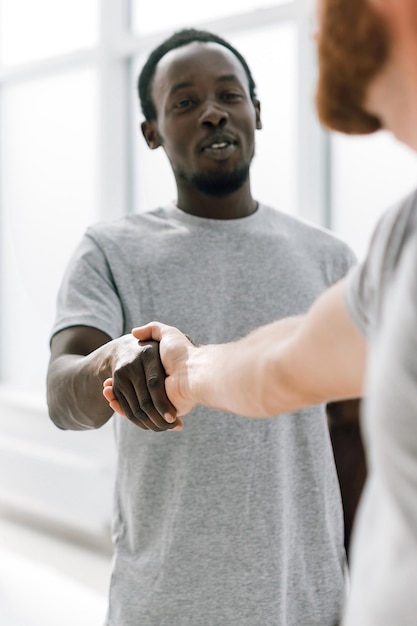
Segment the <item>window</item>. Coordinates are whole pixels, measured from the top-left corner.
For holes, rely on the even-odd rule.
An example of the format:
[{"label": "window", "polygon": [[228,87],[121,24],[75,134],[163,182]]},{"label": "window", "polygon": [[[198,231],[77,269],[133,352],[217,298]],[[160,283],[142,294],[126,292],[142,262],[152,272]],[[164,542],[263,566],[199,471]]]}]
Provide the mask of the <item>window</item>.
[{"label": "window", "polygon": [[331,227],[352,246],[359,258],[363,257],[366,252],[372,231],[383,212],[415,188],[417,177],[417,158],[413,152],[398,142],[388,132],[380,132],[371,136],[359,137],[347,137],[336,133],[332,135],[331,152],[332,183],[331,200],[332,216]]},{"label": "window", "polygon": [[107,536],[108,532],[114,452],[109,431],[76,439],[76,433],[61,433],[48,420],[45,399],[45,381],[49,352],[49,336],[54,314],[56,293],[71,252],[88,224],[100,217],[101,133],[100,94],[102,87],[102,62],[98,52],[100,19],[98,0],[74,0],[56,3],[51,0],[2,0],[0,7],[0,284],[0,472],[3,478],[0,490],[0,507],[42,518],[92,534]]},{"label": "window", "polygon": [[[80,238],[87,223],[98,219],[97,168],[98,164],[97,91],[97,70],[93,67],[75,67],[64,71],[5,85],[2,91],[1,124],[2,130],[1,154],[2,172],[2,274],[1,363],[2,383],[32,392],[43,389],[45,382],[45,367],[49,353],[47,338],[52,326],[56,293],[67,261],[76,241]],[[27,333],[32,334],[29,351]],[[22,367],[22,355],[28,367]],[[33,350],[33,356],[26,355]]]},{"label": "window", "polygon": [[[257,132],[257,149],[252,172],[252,186],[255,197],[280,209],[337,229],[356,249],[360,249],[371,225],[363,219],[372,204],[372,217],[408,189],[414,179],[415,159],[385,136],[361,139],[330,136],[318,126],[314,109],[316,62],[312,37],[314,0],[237,0],[200,3],[186,0],[166,4],[121,0],[2,0],[0,7],[0,421],[0,474],[5,477],[0,488],[0,504],[49,518],[97,534],[107,532],[110,513],[114,456],[111,425],[93,433],[62,433],[49,422],[45,402],[45,379],[49,354],[49,333],[53,320],[56,292],[71,252],[89,223],[151,208],[176,197],[172,174],[162,150],[148,151],[139,129],[141,118],[136,91],[136,78],[148,53],[175,29],[190,26],[211,30],[225,37],[243,53],[252,69],[262,106],[263,130]],[[379,168],[373,175],[364,167],[370,159],[378,160]],[[391,164],[394,150],[398,165],[395,178]],[[92,508],[90,494],[97,494]]]},{"label": "window", "polygon": [[72,0],[72,2],[56,2],[52,0],[2,0],[0,28],[0,56],[2,66],[6,68],[53,57],[97,45],[99,33],[99,0]]},{"label": "window", "polygon": [[[114,454],[112,426],[89,433],[62,433],[48,421],[45,399],[45,381],[49,352],[49,335],[53,320],[57,290],[71,253],[86,227],[97,220],[117,217],[127,212],[142,211],[175,197],[173,178],[163,151],[149,152],[139,130],[141,118],[136,91],[137,73],[150,50],[173,31],[184,26],[181,14],[197,26],[222,34],[242,51],[253,71],[261,100],[264,129],[257,133],[257,152],[253,166],[252,187],[258,199],[297,214],[302,204],[297,182],[301,176],[308,186],[312,180],[304,156],[317,150],[311,103],[300,108],[301,92],[313,83],[310,43],[310,9],[305,1],[267,0],[262,8],[251,0],[230,3],[212,2],[204,6],[185,0],[161,12],[159,4],[124,0],[68,0],[58,3],[48,0],[3,0],[0,6],[0,224],[0,295],[2,304],[0,318],[0,473],[8,477],[0,489],[0,504],[96,535],[107,535],[110,516]],[[314,205],[310,193],[308,211]]]},{"label": "window", "polygon": [[[220,24],[226,19],[234,18],[238,19],[242,14],[255,12],[260,13],[265,10],[272,9],[279,5],[294,4],[285,0],[265,0],[261,4],[255,0],[228,0],[226,7],[223,0],[212,0],[206,3],[196,3],[189,0],[179,0],[175,3],[167,3],[161,12],[161,6],[158,2],[144,4],[141,0],[132,0],[132,28],[137,35],[145,35],[156,32],[172,31],[187,27],[204,27],[215,19]],[[207,30],[219,31],[211,27]],[[186,14],[186,23],[183,22]]]},{"label": "window", "polygon": [[[135,85],[139,69],[150,49],[179,26],[178,15],[186,13],[188,20],[198,20],[198,26],[214,30],[234,43],[247,58],[258,86],[264,129],[257,133],[257,147],[252,176],[253,193],[261,200],[289,212],[319,218],[320,188],[315,171],[307,166],[307,155],[314,154],[319,162],[322,138],[317,141],[311,94],[307,90],[313,83],[310,4],[303,1],[267,0],[262,8],[252,1],[228,3],[212,2],[203,10],[198,4],[183,0],[183,10],[164,11],[163,23],[159,4],[111,0],[61,1],[59,11],[52,0],[4,0],[1,5],[0,83],[1,165],[1,300],[0,336],[2,345],[0,361],[0,389],[19,398],[28,393],[44,399],[49,337],[58,286],[70,255],[86,226],[95,220],[112,218],[130,211],[140,211],[171,199],[175,193],[172,175],[163,151],[149,152],[138,128],[141,119]],[[28,312],[37,332],[30,335],[31,350],[27,350],[27,337],[20,331],[27,326]],[[25,376],[22,369],[21,354],[25,354]],[[307,94],[308,104],[299,105]],[[297,184],[301,178],[305,184],[302,188]]]}]

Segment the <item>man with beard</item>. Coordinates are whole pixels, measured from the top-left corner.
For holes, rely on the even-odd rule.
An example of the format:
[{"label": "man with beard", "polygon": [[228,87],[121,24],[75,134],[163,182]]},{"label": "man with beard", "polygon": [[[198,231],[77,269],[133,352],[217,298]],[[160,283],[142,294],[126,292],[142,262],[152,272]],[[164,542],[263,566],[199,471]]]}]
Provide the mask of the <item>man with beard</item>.
[{"label": "man with beard", "polygon": [[[366,260],[351,271],[347,277],[320,297],[305,316],[290,318],[259,329],[240,341],[222,346],[194,347],[178,330],[156,323],[134,330],[134,336],[143,340],[150,337],[159,340],[162,359],[168,375],[166,386],[170,399],[183,416],[197,403],[249,416],[265,417],[315,403],[367,394],[362,423],[367,442],[368,478],[355,531],[352,561],[352,585],[343,626],[414,626],[417,622],[417,192],[384,214],[374,233]],[[384,127],[417,152],[417,3],[413,0],[321,0],[318,7],[319,29],[317,36],[320,68],[317,103],[321,121],[331,129],[349,133],[368,133]],[[103,392],[115,407],[117,403],[110,385]]]},{"label": "man with beard", "polygon": [[[151,150],[162,146],[171,164],[178,189],[177,203],[89,229],[72,259],[60,291],[48,379],[48,401],[52,419],[60,428],[81,429],[99,427],[113,416],[102,394],[103,381],[112,376],[121,409],[128,419],[115,417],[118,451],[114,536],[115,550],[107,625],[116,626],[278,626],[335,626],[344,600],[344,558],[342,509],[335,464],[323,405],[297,412],[297,416],[265,421],[249,420],[200,407],[183,423],[165,397],[163,372],[154,357],[159,354],[157,344],[139,345],[130,333],[132,327],[157,317],[188,330],[197,342],[236,340],[261,324],[306,311],[319,294],[345,274],[353,262],[351,251],[333,235],[259,203],[251,196],[249,170],[254,153],[254,132],[261,127],[260,107],[251,73],[243,57],[224,40],[206,32],[187,30],[173,35],[152,52],[139,77],[139,92],[144,118],[142,131]],[[160,432],[170,427],[182,432]]]}]

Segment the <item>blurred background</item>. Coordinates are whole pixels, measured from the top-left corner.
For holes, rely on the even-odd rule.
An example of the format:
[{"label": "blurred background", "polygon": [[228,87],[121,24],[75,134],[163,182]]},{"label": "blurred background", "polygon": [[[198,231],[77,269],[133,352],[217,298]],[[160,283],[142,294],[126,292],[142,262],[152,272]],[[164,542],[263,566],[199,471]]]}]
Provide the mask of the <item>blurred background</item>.
[{"label": "blurred background", "polygon": [[[148,209],[175,199],[174,181],[163,151],[148,151],[140,131],[141,116],[136,93],[137,74],[151,49],[175,30],[190,26],[208,29],[230,40],[246,58],[255,78],[262,107],[263,130],[257,133],[257,152],[252,171],[252,189],[257,200],[335,230],[362,258],[370,233],[382,211],[412,190],[416,181],[416,157],[384,132],[365,138],[350,138],[322,131],[313,112],[316,63],[313,36],[315,25],[314,0],[212,0],[204,4],[188,0],[0,0],[0,527],[0,622],[5,626],[41,626],[73,624],[99,626],[104,619],[110,562],[110,530],[115,454],[111,424],[96,432],[61,432],[48,421],[45,398],[45,380],[57,289],[70,255],[88,224]],[[20,601],[22,585],[25,589],[25,603]]]}]

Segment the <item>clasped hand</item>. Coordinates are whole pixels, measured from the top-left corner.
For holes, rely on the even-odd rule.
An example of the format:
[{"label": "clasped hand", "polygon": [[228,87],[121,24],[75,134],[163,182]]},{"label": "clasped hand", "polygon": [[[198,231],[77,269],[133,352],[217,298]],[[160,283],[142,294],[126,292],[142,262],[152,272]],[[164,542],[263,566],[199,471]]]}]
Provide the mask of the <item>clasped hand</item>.
[{"label": "clasped hand", "polygon": [[[183,422],[179,416],[187,414],[195,405],[187,396],[187,379],[184,370],[190,351],[195,348],[185,335],[175,328],[157,322],[153,322],[148,325],[132,329],[132,335],[144,346],[140,356],[144,369],[138,372],[135,368],[135,377],[130,373],[126,376],[127,365],[114,370],[113,378],[106,379],[103,384],[103,394],[112,410],[128,418],[139,427],[156,431],[175,430],[182,430]],[[159,351],[155,350],[159,345]]]}]

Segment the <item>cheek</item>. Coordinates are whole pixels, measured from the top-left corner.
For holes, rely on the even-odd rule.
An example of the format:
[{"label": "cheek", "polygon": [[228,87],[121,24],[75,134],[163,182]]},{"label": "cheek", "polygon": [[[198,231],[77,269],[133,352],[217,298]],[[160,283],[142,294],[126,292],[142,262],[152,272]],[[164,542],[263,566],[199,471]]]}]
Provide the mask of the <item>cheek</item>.
[{"label": "cheek", "polygon": [[258,127],[255,119],[255,123],[253,123],[253,121],[247,125],[246,132],[247,141],[250,146],[253,147],[255,143],[255,133],[257,128],[259,129],[263,126],[261,126],[260,122]]},{"label": "cheek", "polygon": [[316,19],[318,30],[322,21],[324,13],[325,0],[317,0],[316,5]]},{"label": "cheek", "polygon": [[184,153],[188,142],[187,139],[190,135],[188,130],[177,124],[164,124],[160,126],[160,135],[166,152],[173,156]]},{"label": "cheek", "polygon": [[169,139],[164,139],[163,148],[169,161],[174,171],[186,171],[193,167],[192,163],[193,159],[193,150],[186,138],[187,134],[184,133],[179,136],[172,137],[174,136],[169,135]]},{"label": "cheek", "polygon": [[236,129],[240,129],[240,134],[245,136],[248,142],[253,143],[256,129],[262,126],[259,119],[259,124],[258,124],[256,115],[252,109],[244,112],[239,116],[235,116],[231,117],[231,122],[232,126]]},{"label": "cheek", "polygon": [[313,23],[312,37],[316,44],[319,42],[320,37],[322,28],[323,18],[324,13],[323,2],[319,1],[316,8],[314,25]]}]

